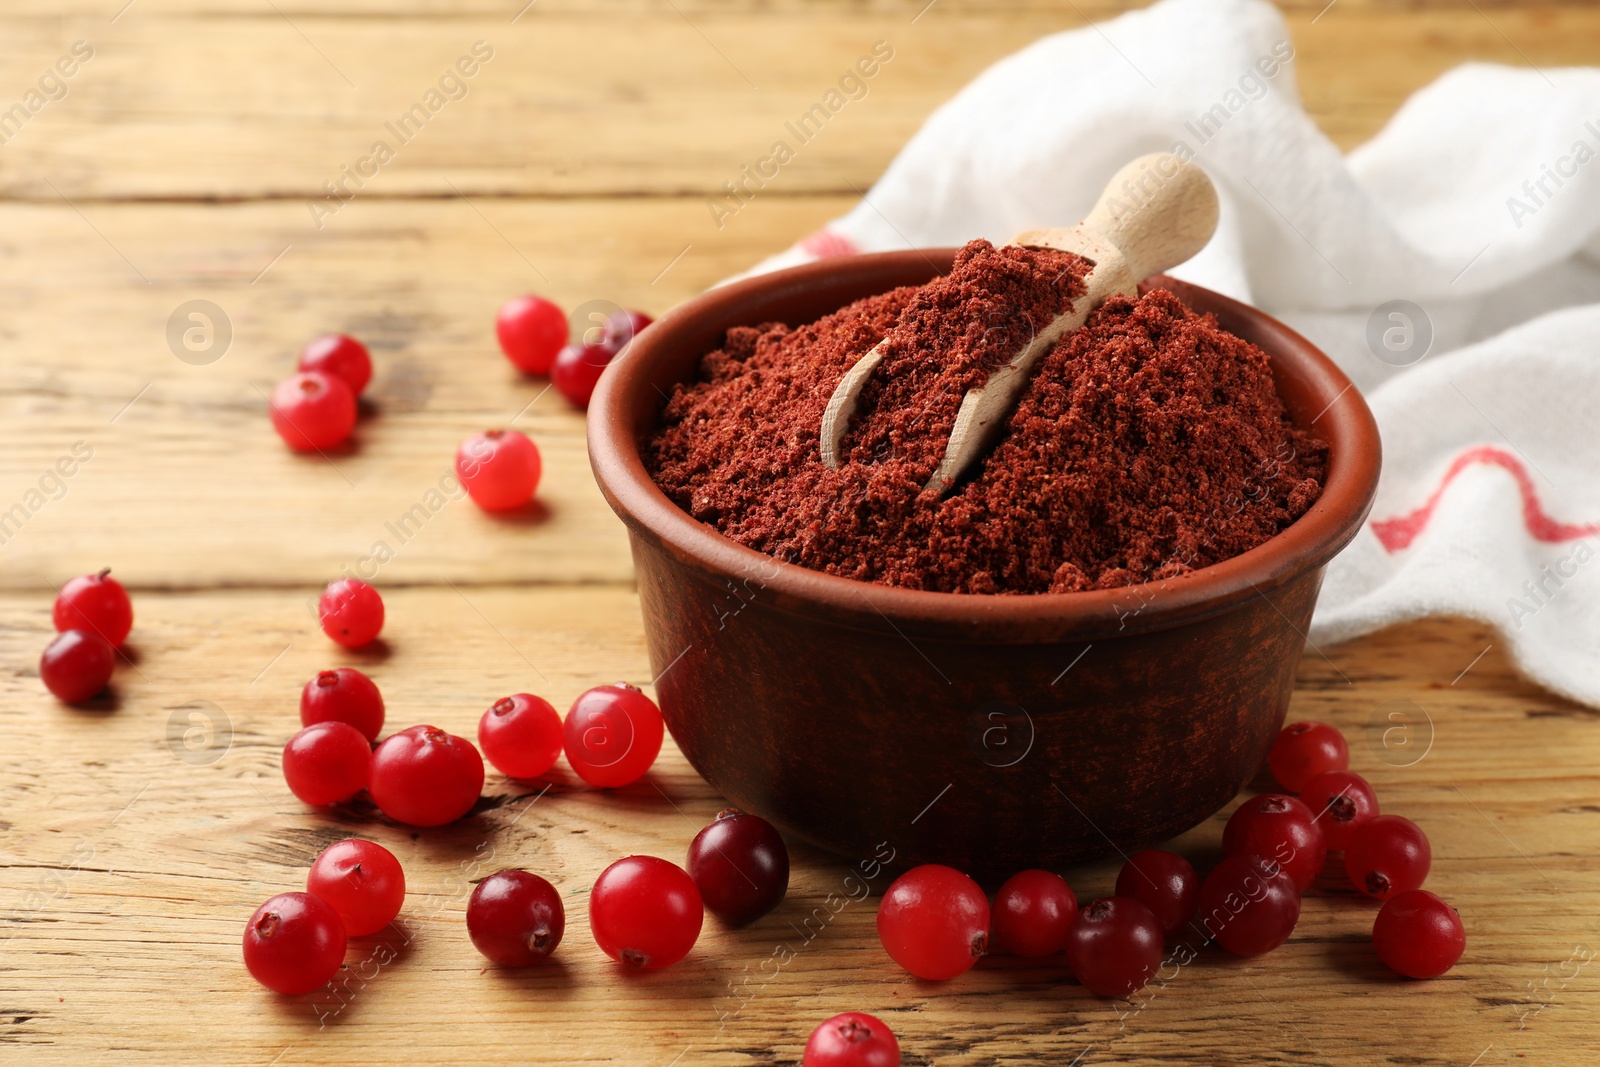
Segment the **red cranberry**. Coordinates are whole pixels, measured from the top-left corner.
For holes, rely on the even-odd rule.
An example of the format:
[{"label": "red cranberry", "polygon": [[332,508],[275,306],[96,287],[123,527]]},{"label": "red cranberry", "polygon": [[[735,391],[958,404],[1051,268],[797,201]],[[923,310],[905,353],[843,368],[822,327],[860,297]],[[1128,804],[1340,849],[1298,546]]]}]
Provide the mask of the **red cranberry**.
[{"label": "red cranberry", "polygon": [[563,738],[561,717],[548,702],[532,694],[520,693],[496,701],[481,717],[478,730],[479,744],[485,757],[503,774],[510,778],[529,779],[545,774],[553,767],[562,751]]},{"label": "red cranberry", "polygon": [[637,311],[619,310],[608,316],[596,344],[617,353],[654,321],[649,316]]},{"label": "red cranberry", "polygon": [[1315,816],[1329,850],[1343,851],[1348,848],[1349,842],[1356,829],[1368,822],[1379,814],[1379,805],[1375,792],[1366,780],[1352,771],[1328,771],[1311,780],[1301,792],[1300,799]]},{"label": "red cranberry", "polygon": [[863,1013],[850,1012],[834,1016],[817,1027],[809,1038],[803,1054],[802,1067],[899,1067],[902,1061],[897,1040],[891,1030],[877,1018]]},{"label": "red cranberry", "polygon": [[355,395],[342,379],[319,372],[301,372],[279,383],[270,395],[269,408],[274,428],[287,445],[295,451],[315,451],[330,448],[344,441],[355,426],[357,411]]},{"label": "red cranberry", "polygon": [[578,409],[586,409],[601,375],[618,353],[614,350],[599,344],[575,345],[564,346],[557,356],[551,371],[551,384]]},{"label": "red cranberry", "polygon": [[319,610],[322,629],[335,642],[347,648],[360,648],[374,641],[381,631],[384,621],[384,606],[380,595],[373,587],[357,579],[339,579],[327,586],[320,599]]},{"label": "red cranberry", "polygon": [[1418,888],[1423,884],[1431,866],[1431,847],[1423,831],[1409,819],[1393,815],[1379,815],[1357,828],[1352,834],[1345,852],[1346,871],[1353,885],[1368,896],[1385,900],[1399,893]]},{"label": "red cranberry", "polygon": [[329,720],[305,727],[293,736],[283,749],[282,770],[291,792],[303,802],[316,806],[326,806],[349,799],[368,785],[372,753],[370,743],[360,731],[347,723]]},{"label": "red cranberry", "polygon": [[310,992],[326,984],[342,966],[347,936],[339,916],[330,904],[308,893],[292,892],[270,898],[254,912],[246,926],[243,941],[244,961],[251,975],[264,986],[282,994],[295,995]]},{"label": "red cranberry", "polygon": [[467,438],[459,448],[455,462],[457,474],[471,499],[480,507],[489,511],[505,511],[526,505],[534,496],[541,474],[541,457],[536,445],[525,435],[517,431],[493,429]]},{"label": "red cranberry", "polygon": [[917,977],[930,980],[948,980],[966,972],[987,950],[991,907],[979,886],[968,876],[948,866],[929,864],[912,868],[896,880],[885,893],[877,913],[877,929],[884,948],[895,962]]},{"label": "red cranberry", "polygon": [[474,946],[490,961],[505,967],[525,967],[542,961],[554,951],[562,939],[565,925],[564,906],[559,894],[546,879],[525,870],[514,869],[496,873],[483,880],[472,893],[467,910],[467,928]]},{"label": "red cranberry", "polygon": [[1263,954],[1281,945],[1292,932],[1300,913],[1301,898],[1293,880],[1275,864],[1258,856],[1243,854],[1225,858],[1202,883],[1196,920],[1206,935],[1214,938],[1223,949],[1235,955],[1252,956]]},{"label": "red cranberry", "polygon": [[1098,899],[1082,909],[1068,934],[1065,949],[1068,963],[1078,981],[1095,994],[1102,997],[1124,997],[1145,986],[1160,967],[1163,949],[1162,931],[1153,913],[1141,902],[1127,896]]},{"label": "red cranberry", "polygon": [[724,810],[695,836],[688,853],[688,870],[700,892],[706,908],[729,926],[738,927],[754,921],[775,908],[785,898],[789,877],[789,855],[779,832],[764,819],[729,808]]},{"label": "red cranberry", "polygon": [[42,653],[39,666],[40,677],[47,689],[64,703],[75,704],[88,701],[103,691],[112,676],[116,654],[110,643],[96,633],[82,630],[70,629],[57,634]]},{"label": "red cranberry", "polygon": [[1347,743],[1338,730],[1328,724],[1313,722],[1298,722],[1287,726],[1281,731],[1268,756],[1268,762],[1274,776],[1287,791],[1299,793],[1312,778],[1328,771],[1348,768],[1349,754]]},{"label": "red cranberry", "polygon": [[1078,907],[1075,895],[1066,881],[1058,875],[1045,870],[1031,869],[1013,875],[1003,883],[995,897],[991,911],[994,948],[1001,953],[1022,957],[1044,957],[1063,950],[1070,927],[1077,917]]},{"label": "red cranberry", "polygon": [[664,736],[664,724],[657,706],[636,687],[624,682],[589,689],[574,702],[563,724],[564,748],[569,763],[577,774],[591,785],[603,788],[619,788],[635,782],[649,770],[658,755]]},{"label": "red cranberry", "polygon": [[331,904],[340,916],[348,936],[362,936],[380,931],[396,918],[404,902],[405,880],[402,867],[390,851],[375,842],[358,839],[346,839],[328,846],[312,864],[307,880],[307,892]]},{"label": "red cranberry", "polygon": [[553,302],[538,296],[526,295],[509,299],[499,310],[496,323],[496,334],[501,348],[509,361],[520,371],[526,374],[542,375],[548,373],[557,353],[566,342],[569,330],[566,314]]},{"label": "red cranberry", "polygon": [[1226,855],[1252,854],[1277,863],[1302,892],[1312,884],[1326,861],[1326,848],[1314,814],[1296,798],[1282,794],[1268,794],[1246,800],[1230,817],[1223,834],[1223,850]]},{"label": "red cranberry", "polygon": [[131,628],[133,620],[131,599],[123,586],[112,577],[108,568],[94,574],[73,578],[62,587],[54,604],[53,620],[56,631],[85,630],[98,634],[114,648],[121,648]]},{"label": "red cranberry", "polygon": [[1418,888],[1398,893],[1386,901],[1376,917],[1373,930],[1373,941],[1379,957],[1387,966],[1406,977],[1424,979],[1437,977],[1447,972],[1458,962],[1464,951],[1465,939],[1463,924],[1457,911],[1433,893]]},{"label": "red cranberry", "polygon": [[319,672],[302,690],[300,705],[301,722],[306,726],[325,721],[344,721],[358,730],[370,741],[376,741],[385,720],[385,705],[377,686],[362,672],[353,668],[337,668]]},{"label": "red cranberry", "polygon": [[355,338],[342,334],[329,334],[312,339],[299,354],[298,369],[303,372],[321,372],[342,380],[354,396],[360,396],[372,377],[372,363],[367,348]]},{"label": "red cranberry", "polygon": [[381,743],[373,754],[369,791],[375,803],[389,817],[412,826],[431,827],[453,822],[467,814],[478,801],[484,781],[483,761],[471,742],[429,725],[418,725],[394,734]]},{"label": "red cranberry", "polygon": [[1169,851],[1145,850],[1130,857],[1119,873],[1115,887],[1116,896],[1137,899],[1146,905],[1155,916],[1166,938],[1172,938],[1188,924],[1198,905],[1200,881],[1192,865],[1183,857]]},{"label": "red cranberry", "polygon": [[669,966],[685,957],[696,942],[703,923],[703,903],[693,879],[679,867],[661,858],[635,855],[615,862],[600,875],[590,896],[589,919],[596,942],[608,956],[636,969],[655,969]]}]

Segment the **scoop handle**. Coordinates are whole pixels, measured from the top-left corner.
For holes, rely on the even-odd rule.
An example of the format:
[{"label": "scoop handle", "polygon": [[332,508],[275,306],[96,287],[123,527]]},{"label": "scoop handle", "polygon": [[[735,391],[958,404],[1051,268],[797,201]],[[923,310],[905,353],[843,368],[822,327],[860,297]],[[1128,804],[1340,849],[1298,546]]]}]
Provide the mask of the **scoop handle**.
[{"label": "scoop handle", "polygon": [[1200,251],[1212,237],[1218,220],[1218,196],[1210,179],[1200,167],[1166,152],[1139,157],[1116,171],[1083,224],[1119,251],[1136,281],[1180,265]]}]

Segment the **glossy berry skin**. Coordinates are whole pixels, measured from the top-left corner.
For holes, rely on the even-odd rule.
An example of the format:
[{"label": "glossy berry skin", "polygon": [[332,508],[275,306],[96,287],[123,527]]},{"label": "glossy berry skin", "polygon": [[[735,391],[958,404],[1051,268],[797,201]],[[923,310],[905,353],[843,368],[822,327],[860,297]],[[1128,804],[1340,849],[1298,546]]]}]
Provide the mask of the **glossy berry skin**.
[{"label": "glossy berry skin", "polygon": [[1431,847],[1424,832],[1412,821],[1396,815],[1379,815],[1357,828],[1352,834],[1345,852],[1345,866],[1351,882],[1358,890],[1375,899],[1386,900],[1399,893],[1420,888],[1431,868]]},{"label": "glossy berry skin", "polygon": [[400,863],[390,851],[377,843],[360,839],[347,839],[328,846],[311,865],[307,880],[307,892],[329,903],[339,915],[348,936],[361,936],[377,932],[391,923],[399,913],[405,899],[405,877]]},{"label": "glossy berry skin", "polygon": [[1280,733],[1268,755],[1268,764],[1276,780],[1290,793],[1299,793],[1312,778],[1327,771],[1347,769],[1349,761],[1348,745],[1340,732],[1328,724],[1313,722],[1298,722],[1286,726]]},{"label": "glossy berry skin", "polygon": [[526,505],[533,497],[541,476],[541,457],[536,445],[525,435],[517,431],[494,429],[468,437],[458,449],[455,462],[457,474],[471,499],[480,507],[489,511],[506,511]]},{"label": "glossy berry skin", "polygon": [[563,735],[561,717],[548,702],[531,694],[519,693],[496,701],[481,717],[478,729],[479,744],[484,756],[495,768],[508,777],[522,779],[535,778],[548,772],[555,764],[562,751]]},{"label": "glossy berry skin", "polygon": [[40,678],[48,690],[62,702],[72,704],[85,702],[103,692],[112,676],[116,654],[110,643],[95,632],[70,629],[56,635],[43,652],[39,665]]},{"label": "glossy berry skin", "polygon": [[727,925],[740,928],[773,910],[786,896],[790,872],[789,855],[780,833],[761,817],[726,808],[695,836],[688,850],[687,869],[700,892],[705,907]]},{"label": "glossy berry skin", "polygon": [[1301,898],[1293,880],[1273,863],[1258,856],[1245,854],[1226,857],[1202,883],[1195,921],[1206,936],[1213,937],[1224,950],[1238,956],[1254,956],[1266,953],[1282,944],[1291,934],[1300,914]]},{"label": "glossy berry skin", "polygon": [[1419,979],[1434,978],[1446,973],[1458,962],[1464,951],[1465,939],[1463,924],[1456,910],[1432,892],[1414,888],[1397,894],[1384,903],[1375,920],[1372,939],[1380,960],[1403,976]]},{"label": "glossy berry skin", "polygon": [[452,822],[466,815],[478,801],[485,777],[482,758],[470,741],[429,725],[418,725],[389,736],[373,753],[369,792],[383,813],[396,821],[419,827],[432,827]]},{"label": "glossy berry skin", "polygon": [[490,961],[505,967],[525,967],[542,961],[554,951],[561,941],[565,926],[564,905],[557,890],[546,879],[525,870],[507,870],[486,877],[472,893],[467,910],[467,928],[474,946]]},{"label": "glossy berry skin", "polygon": [[636,969],[656,969],[672,965],[687,955],[694,945],[702,928],[704,911],[702,900],[693,879],[677,865],[656,857],[633,856],[615,862],[602,873],[594,885],[589,904],[590,927],[597,944],[611,958]]},{"label": "glossy berry skin", "polygon": [[881,942],[893,960],[916,977],[935,981],[952,979],[968,970],[988,949],[990,906],[980,887],[968,876],[948,866],[929,864],[914,868],[899,877],[887,890],[879,906],[876,923]]},{"label": "glossy berry skin", "polygon": [[324,721],[303,728],[291,738],[283,750],[282,767],[286,783],[297,798],[314,806],[327,806],[349,799],[368,785],[372,756],[371,746],[366,737],[355,727],[339,721]]},{"label": "glossy berry skin", "polygon": [[359,397],[370,381],[372,374],[372,364],[368,348],[355,338],[342,334],[329,334],[312,339],[301,351],[298,361],[298,369],[303,372],[321,372],[342,380],[354,396]]},{"label": "glossy berry skin", "polygon": [[897,1039],[889,1027],[875,1017],[862,1013],[850,1012],[834,1016],[818,1026],[806,1042],[801,1067],[899,1067],[902,1061]]},{"label": "glossy berry skin", "polygon": [[376,741],[385,720],[385,707],[379,688],[362,672],[353,668],[338,668],[319,672],[302,690],[300,705],[301,722],[306,726],[325,721],[340,721],[355,727],[370,741]]},{"label": "glossy berry skin", "polygon": [[1375,792],[1366,780],[1352,771],[1328,771],[1311,780],[1300,793],[1300,800],[1312,812],[1322,832],[1329,851],[1345,851],[1356,829],[1379,814],[1379,805]]},{"label": "glossy berry skin", "polygon": [[1163,950],[1163,934],[1154,914],[1141,902],[1126,896],[1097,899],[1083,908],[1069,931],[1065,947],[1067,961],[1078,982],[1100,997],[1124,997],[1144,987],[1160,966]]},{"label": "glossy berry skin", "polygon": [[1326,847],[1314,813],[1296,798],[1283,794],[1267,794],[1248,799],[1235,810],[1225,828],[1222,841],[1225,856],[1251,854],[1279,863],[1301,893],[1311,885],[1322,868],[1326,858]]},{"label": "glossy berry skin", "polygon": [[268,402],[273,427],[287,445],[294,451],[316,451],[331,448],[346,440],[355,426],[357,411],[355,395],[342,379],[320,372],[301,372],[281,382],[274,389]]},{"label": "glossy berry skin", "polygon": [[575,772],[589,784],[600,788],[619,788],[635,782],[649,770],[659,753],[664,735],[664,722],[657,706],[636,687],[621,682],[589,689],[574,702],[563,723],[564,748],[569,763]]},{"label": "glossy berry skin", "polygon": [[348,648],[359,648],[369,644],[377,638],[382,629],[385,615],[383,602],[377,590],[361,580],[347,578],[334,581],[327,586],[319,600],[319,616],[324,633],[337,643]]},{"label": "glossy berry skin", "polygon": [[616,350],[597,344],[582,345],[572,344],[562,348],[556,358],[550,373],[552,384],[572,405],[580,409],[586,409],[601,375],[617,354]]},{"label": "glossy berry skin", "polygon": [[1138,900],[1151,910],[1166,938],[1172,938],[1186,927],[1198,907],[1200,881],[1196,872],[1188,860],[1170,851],[1145,850],[1131,856],[1120,871],[1115,886],[1115,895]]},{"label": "glossy berry skin", "polygon": [[1013,875],[998,889],[991,908],[992,939],[994,951],[1018,957],[1043,957],[1059,952],[1064,948],[1069,930],[1078,915],[1076,896],[1064,879],[1050,871],[1031,869]]},{"label": "glossy berry skin", "polygon": [[608,316],[597,342],[599,346],[608,349],[614,353],[618,352],[653,321],[649,316],[637,311],[620,310]]},{"label": "glossy berry skin", "polygon": [[132,626],[133,614],[131,600],[124,587],[106,569],[94,574],[74,578],[62,586],[53,608],[53,621],[56,630],[62,632],[72,629],[89,631],[98,634],[114,648],[121,648]]},{"label": "glossy berry skin", "polygon": [[523,374],[541,375],[548,373],[559,351],[567,341],[569,328],[566,314],[553,302],[538,296],[525,295],[513,298],[501,306],[497,315],[496,332],[501,349],[511,363]]},{"label": "glossy berry skin", "polygon": [[346,933],[337,912],[329,903],[307,893],[291,892],[272,897],[256,910],[246,925],[243,941],[244,962],[251,975],[264,986],[281,994],[296,995],[310,992],[324,986],[342,967],[346,945]]}]

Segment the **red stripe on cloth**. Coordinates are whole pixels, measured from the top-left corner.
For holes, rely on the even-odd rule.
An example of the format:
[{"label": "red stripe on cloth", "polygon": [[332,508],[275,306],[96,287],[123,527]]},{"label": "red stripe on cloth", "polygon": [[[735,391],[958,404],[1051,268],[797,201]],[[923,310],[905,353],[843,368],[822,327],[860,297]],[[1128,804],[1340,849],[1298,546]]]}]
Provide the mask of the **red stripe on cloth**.
[{"label": "red stripe on cloth", "polygon": [[859,249],[853,241],[843,235],[828,229],[822,229],[807,236],[798,242],[798,247],[808,254],[820,259],[857,254]]}]

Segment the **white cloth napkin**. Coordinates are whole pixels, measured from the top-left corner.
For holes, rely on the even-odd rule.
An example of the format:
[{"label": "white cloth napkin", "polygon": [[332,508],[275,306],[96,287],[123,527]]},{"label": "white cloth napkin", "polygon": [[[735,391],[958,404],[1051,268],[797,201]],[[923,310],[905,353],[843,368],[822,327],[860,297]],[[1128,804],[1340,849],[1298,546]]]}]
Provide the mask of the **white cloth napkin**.
[{"label": "white cloth napkin", "polygon": [[1159,150],[1190,152],[1220,187],[1219,233],[1202,253],[1172,273],[1259,306],[1304,333],[1337,361],[1369,399],[1383,434],[1385,466],[1371,521],[1330,568],[1310,637],[1318,647],[1425,614],[1465,615],[1492,625],[1522,671],[1559,694],[1600,707],[1600,137],[1600,69],[1533,70],[1481,64],[1459,66],[1413,96],[1374,139],[1345,157],[1321,134],[1298,102],[1292,41],[1278,12],[1263,0],[1166,0],[1101,24],[1045,38],[992,66],[930,117],[854,210],[755,268],[759,272],[831,255],[961,243],[979,236],[1002,242],[1026,227],[1072,224],[1086,213],[1110,173],[1133,156]]}]

